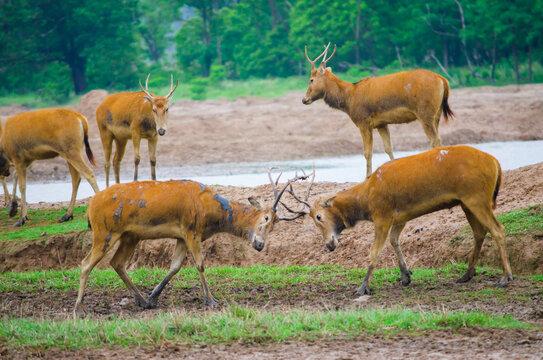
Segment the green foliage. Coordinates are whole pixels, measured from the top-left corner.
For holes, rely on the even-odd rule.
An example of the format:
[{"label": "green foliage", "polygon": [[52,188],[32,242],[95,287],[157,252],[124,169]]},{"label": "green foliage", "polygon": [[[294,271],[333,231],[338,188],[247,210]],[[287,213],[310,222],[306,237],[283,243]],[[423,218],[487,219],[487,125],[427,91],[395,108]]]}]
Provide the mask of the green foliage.
[{"label": "green foliage", "polygon": [[523,209],[515,210],[508,213],[501,214],[498,219],[506,229],[506,235],[521,235],[536,232],[543,233],[543,205],[536,205]]},{"label": "green foliage", "polygon": [[43,74],[44,79],[43,82],[44,86],[41,93],[42,100],[52,102],[58,104],[67,102],[72,88],[70,78],[70,72],[68,66],[62,63],[56,62],[48,64]]}]

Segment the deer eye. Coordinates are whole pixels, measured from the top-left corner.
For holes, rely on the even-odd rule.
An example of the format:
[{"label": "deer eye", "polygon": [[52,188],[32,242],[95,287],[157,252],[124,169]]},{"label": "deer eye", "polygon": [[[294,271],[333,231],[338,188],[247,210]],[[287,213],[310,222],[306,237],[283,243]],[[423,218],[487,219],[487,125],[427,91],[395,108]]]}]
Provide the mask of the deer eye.
[{"label": "deer eye", "polygon": [[265,221],[269,221],[269,217],[267,214],[264,218]]},{"label": "deer eye", "polygon": [[316,217],[317,220],[320,221],[321,221],[321,216],[319,213]]},{"label": "deer eye", "polygon": [[151,110],[155,113],[157,113],[157,110],[154,108]]},{"label": "deer eye", "polygon": [[313,83],[314,79],[310,79],[310,83]]}]

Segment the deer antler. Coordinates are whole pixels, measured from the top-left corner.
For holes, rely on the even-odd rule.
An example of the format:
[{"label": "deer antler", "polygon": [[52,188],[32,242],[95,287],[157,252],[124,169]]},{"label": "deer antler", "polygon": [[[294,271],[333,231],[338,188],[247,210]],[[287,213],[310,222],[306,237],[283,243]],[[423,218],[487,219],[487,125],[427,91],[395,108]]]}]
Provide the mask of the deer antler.
[{"label": "deer antler", "polygon": [[306,58],[311,65],[313,71],[315,68],[315,62],[326,54],[327,48],[326,48],[324,52],[316,58],[313,61],[309,59],[307,52],[307,46],[305,46],[305,54]]},{"label": "deer antler", "polygon": [[[145,90],[143,87],[140,79],[139,84],[142,90],[146,95],[152,99],[155,97],[148,91],[148,81],[150,76],[150,72],[147,77],[145,85]],[[173,77],[172,80],[173,82]]]},{"label": "deer antler", "polygon": [[[309,174],[308,176],[302,168],[301,170],[303,174],[299,176],[296,171],[295,177],[287,181],[286,185],[282,188],[281,192],[277,190],[277,184],[281,174],[280,174],[274,184],[271,175],[271,170],[277,168],[269,168],[268,173],[273,189],[274,189],[275,199],[274,203],[272,208],[275,212],[279,203],[289,212],[295,214],[295,215],[291,217],[287,217],[282,214],[276,217],[279,220],[292,221],[309,213],[305,210],[305,206],[311,207],[307,201],[308,200],[310,191],[314,181],[315,175],[315,167],[313,166],[312,178],[307,192],[305,201],[301,199],[294,194],[292,184],[299,180],[307,180],[310,176]],[[281,201],[280,202],[281,197],[285,191],[289,192],[295,199],[305,204],[303,208],[299,211],[293,210]],[[286,189],[291,188],[288,190]]]},{"label": "deer antler", "polygon": [[[278,192],[277,185],[280,178],[282,174],[281,172],[274,183],[270,172],[274,169],[278,169],[276,167],[272,167],[268,169],[268,176],[273,189],[275,198],[274,202],[272,206],[272,210],[277,213],[278,204],[281,203],[288,211],[293,212],[291,209],[284,205],[280,200],[283,194],[289,186],[291,187],[293,183],[299,180],[304,180],[310,177],[305,174],[300,176],[296,173],[294,178],[288,180],[284,187]],[[297,216],[291,217],[286,217],[282,215],[281,209],[279,208],[281,215],[277,216],[277,220],[287,220],[287,221],[295,219],[305,214],[297,214]]]},{"label": "deer antler", "polygon": [[334,50],[331,56],[327,58],[326,59],[326,55],[329,45],[330,47],[330,43],[329,42],[327,46],[325,46],[325,54],[322,61],[322,65],[323,63],[325,68],[326,67],[326,63],[333,57],[336,51],[337,47],[336,43],[334,46]]},{"label": "deer antler", "polygon": [[175,89],[173,86],[173,74],[171,74],[171,84],[170,91],[166,97],[168,100],[172,97],[173,93],[176,89],[178,85],[178,79],[176,82]]}]

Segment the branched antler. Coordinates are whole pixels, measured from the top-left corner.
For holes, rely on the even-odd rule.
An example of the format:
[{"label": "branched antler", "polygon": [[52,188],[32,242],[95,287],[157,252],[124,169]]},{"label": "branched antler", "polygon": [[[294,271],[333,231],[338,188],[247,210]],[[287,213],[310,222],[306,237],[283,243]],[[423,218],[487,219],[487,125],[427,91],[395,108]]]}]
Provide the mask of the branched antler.
[{"label": "branched antler", "polygon": [[288,217],[284,216],[280,208],[279,209],[280,216],[276,216],[277,220],[284,220],[288,221],[293,220],[301,216],[305,215],[305,213],[300,214],[299,212],[294,211],[287,207],[284,203],[280,201],[282,196],[288,187],[292,187],[292,183],[301,180],[305,180],[310,177],[304,173],[304,175],[300,175],[296,172],[294,178],[288,180],[284,187],[279,192],[277,187],[280,176],[281,178],[282,172],[281,172],[274,183],[271,175],[271,171],[278,168],[274,167],[268,168],[268,176],[271,184],[273,188],[275,200],[272,206],[272,210],[277,213],[278,204],[280,203],[290,212],[298,214],[293,217]]},{"label": "branched antler", "polygon": [[327,51],[327,47],[323,52],[323,53],[313,60],[313,61],[309,59],[307,52],[307,46],[305,46],[305,54],[306,58],[311,65],[313,71],[315,69],[315,65],[316,61],[325,55]]}]

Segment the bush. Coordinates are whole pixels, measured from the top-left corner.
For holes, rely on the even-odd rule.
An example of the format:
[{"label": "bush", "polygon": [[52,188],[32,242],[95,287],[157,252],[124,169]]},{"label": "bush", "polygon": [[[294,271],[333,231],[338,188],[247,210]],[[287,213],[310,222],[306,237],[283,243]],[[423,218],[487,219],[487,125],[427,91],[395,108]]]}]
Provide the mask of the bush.
[{"label": "bush", "polygon": [[209,85],[209,80],[206,78],[198,77],[194,77],[196,78],[191,79],[189,83],[189,86],[190,98],[194,100],[203,100],[206,98],[206,94],[208,83]]},{"label": "bush", "polygon": [[48,65],[42,74],[43,78],[43,87],[41,93],[42,100],[55,102],[57,104],[65,102],[69,99],[70,92],[72,88],[72,84],[70,75],[70,71],[67,65],[56,62],[48,64]]}]

